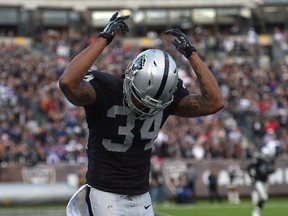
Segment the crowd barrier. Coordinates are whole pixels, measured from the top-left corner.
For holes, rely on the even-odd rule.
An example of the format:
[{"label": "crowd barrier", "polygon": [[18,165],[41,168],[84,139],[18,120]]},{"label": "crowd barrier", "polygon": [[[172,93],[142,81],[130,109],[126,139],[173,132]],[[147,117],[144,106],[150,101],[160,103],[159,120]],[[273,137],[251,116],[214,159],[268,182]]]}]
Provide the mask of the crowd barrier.
[{"label": "crowd barrier", "polygon": [[[45,164],[42,164],[31,167],[10,165],[0,168],[0,204],[26,203],[30,203],[58,201],[68,201],[72,194],[76,191],[79,186],[79,178],[78,174],[81,169],[81,165],[61,164],[53,166]],[[208,176],[211,169],[216,169],[218,174],[218,183],[220,195],[225,196],[229,185],[228,165],[237,164],[241,167],[241,173],[238,177],[236,182],[241,196],[250,196],[251,190],[251,180],[245,168],[250,164],[248,160],[210,160],[197,161],[193,160],[184,160],[168,159],[163,162],[162,170],[168,195],[173,196],[175,187],[174,183],[180,175],[185,174],[187,170],[187,163],[192,164],[196,171],[195,185],[197,197],[208,197]],[[288,195],[288,160],[276,160],[276,171],[269,177],[269,192],[270,196],[284,196]]]},{"label": "crowd barrier", "polygon": [[[228,187],[230,187],[230,180],[228,171],[228,167],[233,164],[235,165],[239,165],[240,171],[235,181],[239,191],[240,196],[250,196],[252,188],[251,179],[247,172],[247,168],[250,162],[249,160],[226,160],[220,159],[211,161],[208,160],[198,161],[168,160],[167,159],[163,165],[163,172],[167,190],[169,192],[173,195],[174,187],[173,182],[182,174],[186,172],[187,168],[187,162],[192,164],[196,171],[195,188],[195,192],[198,197],[208,197],[208,177],[210,173],[211,169],[217,170],[218,177],[218,184],[219,194],[224,197],[227,193]],[[269,176],[269,194],[272,196],[283,196],[288,195],[288,160],[284,159],[285,160],[276,160],[276,169],[274,173]]]}]

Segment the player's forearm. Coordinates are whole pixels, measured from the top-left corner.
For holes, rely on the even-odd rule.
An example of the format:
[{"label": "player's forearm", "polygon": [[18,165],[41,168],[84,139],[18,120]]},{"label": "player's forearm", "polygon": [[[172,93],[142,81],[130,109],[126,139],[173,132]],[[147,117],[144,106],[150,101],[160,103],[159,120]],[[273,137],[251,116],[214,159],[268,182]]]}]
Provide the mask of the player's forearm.
[{"label": "player's forearm", "polygon": [[210,70],[195,51],[189,57],[188,59],[198,79],[200,86],[201,93],[203,98],[206,102],[205,104],[208,104],[218,109],[222,109],[224,105],[224,100],[223,98],[217,82],[214,76]]},{"label": "player's forearm", "polygon": [[90,45],[76,56],[73,60],[69,63],[60,79],[61,82],[64,83],[68,84],[71,86],[76,86],[80,84],[89,69],[93,64],[102,52],[106,46],[106,39],[102,38],[98,38],[94,43]]}]

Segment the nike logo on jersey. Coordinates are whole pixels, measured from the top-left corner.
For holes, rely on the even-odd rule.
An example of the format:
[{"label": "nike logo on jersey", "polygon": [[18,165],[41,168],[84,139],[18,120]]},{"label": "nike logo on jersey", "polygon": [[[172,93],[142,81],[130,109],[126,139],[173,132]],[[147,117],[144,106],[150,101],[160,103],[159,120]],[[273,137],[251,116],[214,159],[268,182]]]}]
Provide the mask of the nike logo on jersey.
[{"label": "nike logo on jersey", "polygon": [[149,205],[145,205],[144,208],[147,209],[152,205],[150,203]]}]

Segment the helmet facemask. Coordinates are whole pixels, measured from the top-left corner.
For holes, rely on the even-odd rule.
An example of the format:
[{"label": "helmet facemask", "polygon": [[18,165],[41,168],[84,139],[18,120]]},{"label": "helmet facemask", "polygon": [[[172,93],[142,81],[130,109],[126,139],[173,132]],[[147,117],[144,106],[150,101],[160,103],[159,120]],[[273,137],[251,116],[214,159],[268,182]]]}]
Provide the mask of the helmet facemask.
[{"label": "helmet facemask", "polygon": [[[172,102],[174,97],[173,94],[175,92],[178,80],[178,74],[175,63],[171,56],[163,51],[157,50],[146,50],[137,57],[128,68],[125,75],[123,87],[124,99],[131,111],[129,115],[133,116],[135,118],[140,119],[144,119],[152,117],[156,115],[166,107]],[[160,95],[158,91],[160,87],[164,82],[164,87],[163,88]],[[165,61],[165,64],[160,63]],[[164,64],[167,68],[164,69]],[[172,60],[172,64],[168,64],[171,62]],[[171,68],[169,66],[173,65]],[[170,71],[167,69],[170,68]],[[165,78],[163,82],[162,80]]]}]

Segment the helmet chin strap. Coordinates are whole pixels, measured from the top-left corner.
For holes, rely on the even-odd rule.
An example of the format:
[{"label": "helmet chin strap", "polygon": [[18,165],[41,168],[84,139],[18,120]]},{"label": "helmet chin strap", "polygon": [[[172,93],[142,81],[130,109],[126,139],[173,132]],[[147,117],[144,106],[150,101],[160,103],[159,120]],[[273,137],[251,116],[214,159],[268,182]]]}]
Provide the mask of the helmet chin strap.
[{"label": "helmet chin strap", "polygon": [[124,107],[128,107],[129,111],[128,115],[136,119],[143,120],[150,118],[158,114],[162,109],[156,109],[152,112],[154,113],[146,113],[137,108],[133,102],[132,104],[127,102],[125,98],[126,98],[125,94],[123,98],[122,102],[123,100],[123,105]]},{"label": "helmet chin strap", "polygon": [[127,101],[126,100],[127,97],[125,95],[125,93],[122,101],[123,102],[123,106],[128,108],[129,110],[129,111],[128,115],[132,117],[136,118],[136,112],[132,112],[137,109],[135,105],[133,103],[133,107],[132,108],[132,104]]}]

